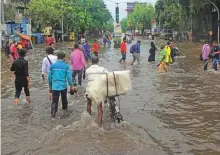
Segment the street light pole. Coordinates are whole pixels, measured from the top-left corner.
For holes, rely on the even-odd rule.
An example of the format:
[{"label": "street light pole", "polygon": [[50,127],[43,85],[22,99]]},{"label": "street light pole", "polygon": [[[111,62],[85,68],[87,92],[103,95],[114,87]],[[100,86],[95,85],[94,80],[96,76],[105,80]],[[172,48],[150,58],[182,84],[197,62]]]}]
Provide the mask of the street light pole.
[{"label": "street light pole", "polygon": [[[62,20],[61,18],[62,22],[61,20],[62,30],[62,42],[64,42],[64,36],[63,32],[64,34],[63,21],[63,7],[62,10]],[[62,1],[62,8],[63,6],[63,0]]]},{"label": "street light pole", "polygon": [[0,51],[3,45],[2,44],[2,36],[3,38],[2,34],[3,30],[2,31],[3,27],[3,24],[5,24],[4,13],[4,0],[1,0],[0,4],[1,2],[0,6],[1,10],[0,8]]},{"label": "street light pole", "polygon": [[218,45],[219,43],[219,39],[220,27],[219,23],[220,19],[220,15],[219,10],[215,3],[214,3],[210,0],[209,1],[215,8],[217,12],[218,16]]}]

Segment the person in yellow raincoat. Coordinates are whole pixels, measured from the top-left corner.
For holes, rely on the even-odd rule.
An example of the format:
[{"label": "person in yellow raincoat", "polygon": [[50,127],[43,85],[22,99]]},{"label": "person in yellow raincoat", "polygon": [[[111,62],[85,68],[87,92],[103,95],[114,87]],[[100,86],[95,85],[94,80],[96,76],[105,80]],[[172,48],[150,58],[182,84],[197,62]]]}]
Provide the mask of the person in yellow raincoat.
[{"label": "person in yellow raincoat", "polygon": [[162,73],[164,69],[165,72],[167,72],[166,57],[167,54],[166,53],[165,47],[163,44],[161,47],[160,58],[159,56],[160,62],[160,64],[158,64],[158,73]]},{"label": "person in yellow raincoat", "polygon": [[166,52],[166,60],[165,58],[166,65],[168,68],[169,64],[173,63],[172,62],[171,52],[172,44],[173,43],[169,42],[168,41],[167,46],[164,47],[166,48],[164,48]]}]

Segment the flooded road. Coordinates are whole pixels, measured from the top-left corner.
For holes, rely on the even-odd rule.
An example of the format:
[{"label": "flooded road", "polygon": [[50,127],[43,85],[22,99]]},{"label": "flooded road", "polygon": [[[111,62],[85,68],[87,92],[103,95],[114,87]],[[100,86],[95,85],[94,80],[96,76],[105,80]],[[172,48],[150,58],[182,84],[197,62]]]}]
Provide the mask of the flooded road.
[{"label": "flooded road", "polygon": [[[68,97],[70,114],[68,117],[63,117],[60,104],[56,118],[52,119],[50,115],[50,104],[47,84],[42,82],[41,77],[41,65],[45,52],[43,48],[38,48],[28,53],[27,58],[29,62],[29,70],[31,78],[31,96],[32,102],[29,106],[24,104],[24,95],[21,96],[21,103],[17,106],[13,104],[14,91],[12,74],[9,71],[10,61],[2,61],[1,79],[2,89],[1,87],[2,95],[1,101],[2,107],[2,155],[30,155],[35,154],[44,155],[48,154],[53,155],[129,155],[173,155],[177,154],[188,155],[220,155],[220,94],[220,72],[216,73],[211,70],[204,72],[202,64],[199,60],[199,50],[191,45],[187,49],[183,48],[187,44],[182,44],[179,46],[184,56],[176,59],[176,63],[171,66],[171,72],[164,74],[157,74],[157,67],[158,61],[154,63],[147,62],[150,41],[146,40],[142,40],[141,55],[141,66],[133,65],[132,67],[129,63],[132,59],[132,55],[128,52],[128,64],[118,64],[121,56],[118,50],[108,49],[101,54],[100,64],[109,70],[130,70],[133,90],[127,95],[120,97],[121,111],[126,122],[121,125],[113,126],[110,120],[107,105],[104,110],[104,121],[101,127],[96,124],[96,119],[97,115],[95,105],[93,109],[92,119],[85,111],[86,107],[86,102],[84,94],[86,85],[86,79],[83,83],[83,88],[81,88],[79,97],[71,96]],[[71,53],[64,48],[59,48],[59,50],[64,50],[68,53]]]}]

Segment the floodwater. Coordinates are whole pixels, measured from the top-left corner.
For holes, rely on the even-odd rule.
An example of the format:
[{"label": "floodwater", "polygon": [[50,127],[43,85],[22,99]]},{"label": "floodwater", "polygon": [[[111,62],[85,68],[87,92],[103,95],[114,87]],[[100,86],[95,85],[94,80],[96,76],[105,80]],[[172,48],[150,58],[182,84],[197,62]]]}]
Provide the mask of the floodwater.
[{"label": "floodwater", "polygon": [[[9,70],[10,64],[10,60],[6,61],[2,58],[1,82],[2,132],[2,155],[30,155],[34,154],[45,155],[134,155],[173,155],[177,154],[188,155],[220,155],[220,97],[219,93],[220,87],[220,74],[210,70],[204,73],[202,64],[199,60],[199,48],[192,48],[193,45],[182,44],[178,47],[182,50],[182,56],[176,59],[176,63],[171,66],[169,73],[157,74],[157,67],[158,61],[151,63],[147,62],[150,41],[146,40],[142,40],[141,56],[141,66],[136,65],[132,66],[128,63],[124,64],[119,64],[120,55],[119,50],[107,49],[101,55],[100,64],[110,70],[130,70],[133,90],[126,95],[120,97],[121,111],[124,117],[125,122],[119,125],[114,125],[110,120],[107,105],[104,110],[104,120],[102,125],[98,127],[96,118],[97,116],[96,107],[93,107],[93,113],[91,118],[85,111],[86,107],[85,92],[86,80],[84,80],[83,86],[80,90],[80,96],[76,98],[75,96],[68,96],[69,104],[69,115],[63,115],[60,104],[56,118],[52,119],[50,115],[50,104],[47,84],[41,80],[41,62],[46,53],[42,47],[28,52],[27,58],[29,62],[29,70],[31,78],[31,93],[32,103],[29,105],[24,104],[24,95],[21,96],[21,103],[17,106],[13,104],[14,89],[13,86],[13,77]],[[128,62],[132,59],[130,53],[128,53]],[[70,52],[64,47],[58,49]]]}]

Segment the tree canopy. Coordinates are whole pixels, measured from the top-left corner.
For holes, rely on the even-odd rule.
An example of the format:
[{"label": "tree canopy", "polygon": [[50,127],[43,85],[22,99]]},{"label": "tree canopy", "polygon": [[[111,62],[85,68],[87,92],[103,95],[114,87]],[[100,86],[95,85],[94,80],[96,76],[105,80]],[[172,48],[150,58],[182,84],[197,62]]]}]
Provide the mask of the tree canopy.
[{"label": "tree canopy", "polygon": [[122,32],[126,32],[126,30],[129,25],[128,26],[128,22],[127,18],[123,18],[120,23],[121,25]]},{"label": "tree canopy", "polygon": [[178,2],[180,1],[174,0],[158,0],[155,5],[156,15],[157,21],[160,21],[161,25],[161,27],[166,28],[173,28],[177,30],[187,29],[189,28],[187,24],[188,24],[189,18],[188,18],[183,6]]},{"label": "tree canopy", "polygon": [[67,30],[84,29],[104,29],[104,26],[108,25],[107,23],[112,19],[111,15],[109,11],[106,7],[103,0],[31,0],[28,4],[28,10],[27,14],[31,15],[32,21],[37,24],[39,24],[44,26],[46,25],[57,26],[57,25],[61,27],[61,21],[63,15],[64,24],[64,28]]},{"label": "tree canopy", "polygon": [[136,29],[136,28],[141,29],[142,29],[142,33],[144,29],[150,29],[151,27],[151,22],[154,17],[155,13],[155,9],[154,9],[153,5],[145,3],[146,4],[138,4],[138,2],[135,6],[135,7],[134,11],[130,14],[128,18],[128,22],[131,28]]},{"label": "tree canopy", "polygon": [[[214,7],[211,3],[210,0],[157,0],[156,4],[155,5],[156,15],[157,21],[161,21],[161,27],[166,28],[173,28],[178,31],[187,32],[192,31],[194,39],[196,40],[200,40],[202,38],[208,38],[208,32],[212,30],[213,31],[217,32],[217,13],[212,11]],[[216,4],[219,9],[220,9],[220,1],[218,0],[211,0],[212,2]],[[213,33],[213,37],[216,37],[216,33]]]}]

